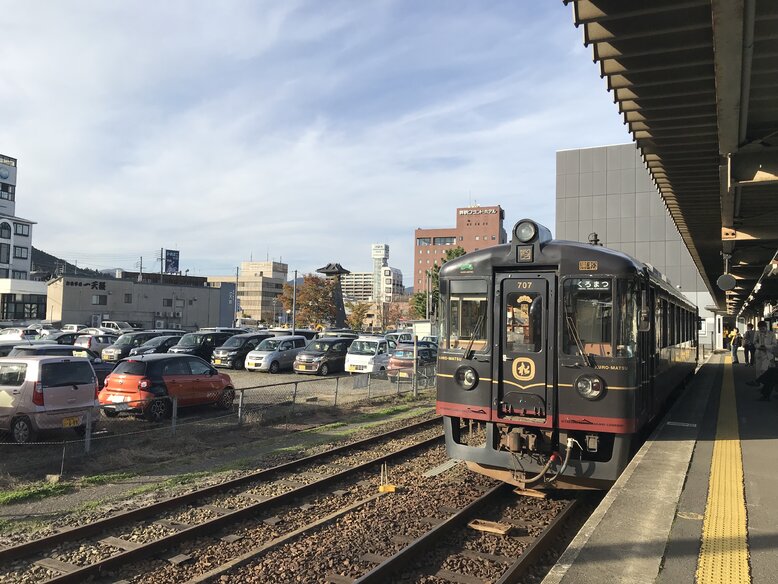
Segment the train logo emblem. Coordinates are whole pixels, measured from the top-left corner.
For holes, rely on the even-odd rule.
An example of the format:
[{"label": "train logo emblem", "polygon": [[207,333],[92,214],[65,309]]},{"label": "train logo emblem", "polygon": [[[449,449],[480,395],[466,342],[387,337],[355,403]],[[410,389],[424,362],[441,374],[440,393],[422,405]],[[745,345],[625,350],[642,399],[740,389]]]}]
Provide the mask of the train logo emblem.
[{"label": "train logo emblem", "polygon": [[521,357],[514,359],[512,365],[512,373],[515,378],[520,381],[527,381],[532,380],[535,376],[535,364],[531,359]]}]

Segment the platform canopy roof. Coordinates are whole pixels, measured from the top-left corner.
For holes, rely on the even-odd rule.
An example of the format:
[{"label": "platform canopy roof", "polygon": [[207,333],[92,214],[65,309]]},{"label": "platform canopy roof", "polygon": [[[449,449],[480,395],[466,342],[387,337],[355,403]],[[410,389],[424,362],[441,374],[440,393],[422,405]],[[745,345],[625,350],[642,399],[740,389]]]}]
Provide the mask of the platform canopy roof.
[{"label": "platform canopy roof", "polygon": [[[778,0],[563,0],[573,7],[575,25],[583,29],[584,43],[592,48],[593,56],[686,245],[719,307],[733,314],[756,309],[766,301],[778,299],[778,268],[772,269],[778,247]],[[737,279],[735,289],[726,292],[717,287],[717,278],[727,271]]]}]

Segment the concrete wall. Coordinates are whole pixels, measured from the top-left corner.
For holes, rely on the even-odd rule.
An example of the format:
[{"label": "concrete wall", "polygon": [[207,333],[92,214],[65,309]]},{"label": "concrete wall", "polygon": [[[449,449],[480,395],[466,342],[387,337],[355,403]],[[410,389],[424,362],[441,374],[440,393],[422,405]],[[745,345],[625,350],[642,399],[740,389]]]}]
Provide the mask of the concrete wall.
[{"label": "concrete wall", "polygon": [[714,303],[660,195],[654,186],[634,143],[557,152],[556,227],[555,238],[586,242],[590,233],[596,232],[603,245],[626,253],[657,268],[697,306],[701,317],[706,317],[705,336],[701,330],[701,341],[709,345],[714,327],[714,314],[704,309]]},{"label": "concrete wall", "polygon": [[[234,316],[230,300],[234,291],[234,284],[223,284],[220,288],[141,283],[125,280],[105,280],[76,276],[63,276],[48,282],[47,318],[53,321],[87,324],[102,320],[116,320],[138,322],[147,328],[179,328],[191,330],[207,326],[232,326]],[[99,299],[107,304],[92,304]]]}]

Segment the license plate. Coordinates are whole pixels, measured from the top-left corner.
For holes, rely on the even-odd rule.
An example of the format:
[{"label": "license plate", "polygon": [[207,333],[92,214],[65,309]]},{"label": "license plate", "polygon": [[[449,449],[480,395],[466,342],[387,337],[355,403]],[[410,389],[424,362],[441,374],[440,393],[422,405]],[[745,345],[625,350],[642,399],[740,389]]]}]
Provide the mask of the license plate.
[{"label": "license plate", "polygon": [[246,366],[251,367],[255,367],[256,365],[256,363],[254,362],[248,362],[247,361]]},{"label": "license plate", "polygon": [[120,403],[126,401],[126,397],[125,396],[115,395],[111,395],[109,400],[113,403]]},{"label": "license plate", "polygon": [[222,364],[222,359],[215,358],[214,360],[214,364],[219,365],[217,364]]},{"label": "license plate", "polygon": [[62,420],[62,424],[63,428],[67,428],[76,427],[81,425],[81,417],[67,417]]},{"label": "license plate", "polygon": [[356,371],[357,369],[358,368],[354,365],[349,365],[348,367],[348,371]]},{"label": "license plate", "polygon": [[129,405],[128,405],[124,403],[118,403],[113,407],[114,411],[120,412],[118,411],[125,411],[129,409]]},{"label": "license plate", "polygon": [[400,372],[399,374],[399,378],[400,377],[406,378],[410,376],[407,372]]}]

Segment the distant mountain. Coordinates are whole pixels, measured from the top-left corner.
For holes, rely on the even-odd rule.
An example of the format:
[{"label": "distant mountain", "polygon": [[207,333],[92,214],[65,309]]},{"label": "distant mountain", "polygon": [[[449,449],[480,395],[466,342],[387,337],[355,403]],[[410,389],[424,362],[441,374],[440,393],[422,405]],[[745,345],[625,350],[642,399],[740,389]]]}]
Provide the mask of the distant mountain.
[{"label": "distant mountain", "polygon": [[414,287],[412,286],[405,288],[405,294],[408,296],[412,296],[414,293]]},{"label": "distant mountain", "polygon": [[[32,246],[31,271],[40,276],[38,279],[45,280],[60,274],[79,275],[90,276],[104,278],[112,278],[113,269],[109,275],[100,271],[79,267],[48,253],[38,249]],[[50,277],[44,277],[47,273]]]}]

